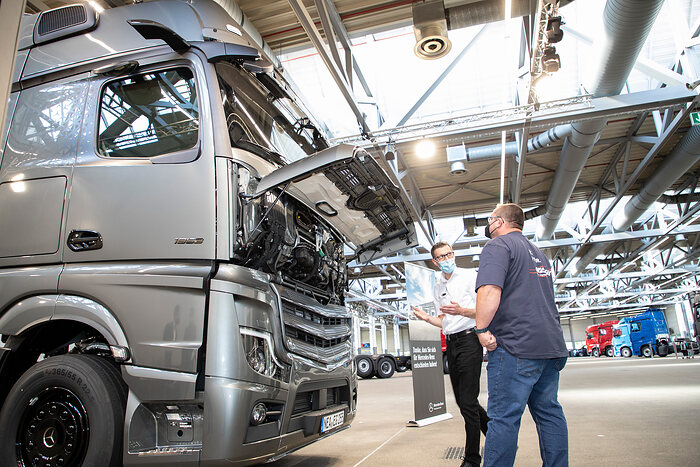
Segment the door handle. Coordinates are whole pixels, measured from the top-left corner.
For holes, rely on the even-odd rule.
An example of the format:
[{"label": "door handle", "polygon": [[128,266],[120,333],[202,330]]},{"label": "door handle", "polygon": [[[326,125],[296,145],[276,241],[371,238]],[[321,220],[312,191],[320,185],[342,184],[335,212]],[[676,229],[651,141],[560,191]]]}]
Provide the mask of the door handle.
[{"label": "door handle", "polygon": [[85,230],[74,230],[69,233],[67,243],[69,248],[74,251],[84,251],[100,249],[103,245],[103,241],[101,236],[98,232]]}]

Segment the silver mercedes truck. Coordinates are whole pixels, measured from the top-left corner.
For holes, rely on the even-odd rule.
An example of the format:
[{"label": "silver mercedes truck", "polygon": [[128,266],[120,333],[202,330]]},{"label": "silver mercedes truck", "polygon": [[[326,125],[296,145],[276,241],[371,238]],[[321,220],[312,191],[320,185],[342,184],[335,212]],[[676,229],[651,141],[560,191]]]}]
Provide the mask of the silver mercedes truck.
[{"label": "silver mercedes truck", "polygon": [[357,391],[349,311],[343,304],[347,286],[346,253],[363,262],[416,244],[414,224],[394,182],[366,151],[348,146],[331,147],[279,71],[268,63],[223,6],[208,0],[170,0],[139,3],[98,12],[81,3],[25,16],[0,152],[0,466],[241,465],[270,461],[349,426],[356,413]]}]

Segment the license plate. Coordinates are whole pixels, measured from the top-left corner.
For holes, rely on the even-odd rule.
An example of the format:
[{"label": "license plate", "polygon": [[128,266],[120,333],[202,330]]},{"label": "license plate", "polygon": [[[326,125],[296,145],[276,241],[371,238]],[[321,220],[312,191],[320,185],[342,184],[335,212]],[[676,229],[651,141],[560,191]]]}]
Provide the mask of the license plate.
[{"label": "license plate", "polygon": [[344,422],[344,411],[334,413],[323,417],[321,421],[321,425],[320,432],[323,433],[342,425]]}]

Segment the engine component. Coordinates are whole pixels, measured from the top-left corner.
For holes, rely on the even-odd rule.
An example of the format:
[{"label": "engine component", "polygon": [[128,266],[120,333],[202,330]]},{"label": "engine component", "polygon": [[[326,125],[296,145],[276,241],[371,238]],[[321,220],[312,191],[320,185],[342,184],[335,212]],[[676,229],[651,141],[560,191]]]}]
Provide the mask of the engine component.
[{"label": "engine component", "polygon": [[[245,266],[262,270],[274,276],[276,282],[292,286],[296,289],[310,293],[323,303],[343,304],[343,294],[347,281],[347,276],[342,244],[338,235],[313,212],[290,196],[284,194],[278,198],[278,193],[269,192],[260,200],[249,200],[240,206],[238,241],[234,254],[234,261]],[[352,202],[376,204],[376,196],[382,196],[382,189],[377,193],[367,193]],[[261,212],[269,212],[260,223]],[[255,228],[254,222],[260,222],[259,226]]]}]

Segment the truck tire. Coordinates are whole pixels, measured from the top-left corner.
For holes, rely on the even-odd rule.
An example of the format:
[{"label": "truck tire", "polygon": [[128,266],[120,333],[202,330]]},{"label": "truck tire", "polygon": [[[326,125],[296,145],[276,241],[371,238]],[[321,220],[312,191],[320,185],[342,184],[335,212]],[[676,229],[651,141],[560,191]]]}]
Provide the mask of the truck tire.
[{"label": "truck tire", "polygon": [[623,347],[620,352],[622,357],[628,358],[632,356],[632,350],[627,347]]},{"label": "truck tire", "polygon": [[609,357],[614,357],[614,349],[611,347],[607,347],[605,351],[606,356]]},{"label": "truck tire", "polygon": [[648,345],[647,345],[642,348],[642,354],[645,358],[649,358],[653,357],[653,349]]},{"label": "truck tire", "polygon": [[359,377],[364,378],[371,378],[374,372],[372,360],[369,356],[358,356],[356,359],[357,369],[357,373]]},{"label": "truck tire", "polygon": [[661,357],[665,357],[669,354],[669,349],[668,345],[662,343],[657,346],[657,354]]},{"label": "truck tire", "polygon": [[122,442],[125,406],[125,387],[114,366],[96,356],[84,355],[62,355],[46,359],[34,365],[22,375],[10,391],[0,413],[0,464],[30,466],[39,465],[38,459],[42,461],[41,465],[68,465],[122,466]]},{"label": "truck tire", "polygon": [[380,378],[389,378],[394,375],[395,369],[394,362],[390,358],[384,357],[378,361],[377,368],[377,376]]},{"label": "truck tire", "polygon": [[600,357],[600,352],[599,348],[594,348],[591,353],[593,357]]},{"label": "truck tire", "polygon": [[443,373],[445,374],[449,374],[449,367],[448,360],[446,354],[447,353],[443,353]]}]

